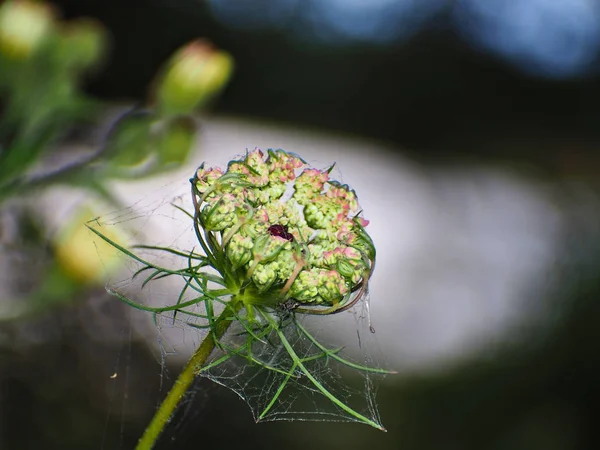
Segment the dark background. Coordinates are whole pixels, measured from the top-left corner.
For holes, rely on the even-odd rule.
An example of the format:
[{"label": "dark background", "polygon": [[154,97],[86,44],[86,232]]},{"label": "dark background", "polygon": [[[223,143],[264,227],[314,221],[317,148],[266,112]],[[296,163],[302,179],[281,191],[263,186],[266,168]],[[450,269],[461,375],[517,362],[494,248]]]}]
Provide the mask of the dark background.
[{"label": "dark background", "polygon": [[[113,49],[107,65],[89,84],[90,91],[104,98],[119,99],[144,99],[149,82],[161,64],[174,50],[193,38],[204,37],[235,56],[236,75],[215,108],[216,113],[243,115],[306,126],[345,131],[392,142],[421,157],[453,153],[489,156],[505,154],[511,158],[540,158],[536,162],[555,165],[562,146],[567,145],[592,154],[598,138],[600,87],[596,54],[591,60],[595,62],[568,77],[553,72],[553,68],[540,67],[538,76],[528,74],[532,60],[514,63],[479,47],[461,34],[452,16],[453,1],[435,13],[420,31],[405,39],[386,44],[321,39],[299,38],[290,30],[266,27],[237,31],[218,22],[211,16],[206,1],[70,1],[59,1],[66,17],[85,15],[97,18],[111,30]],[[507,145],[490,146],[490,140],[524,140],[530,144],[516,150]],[[268,12],[269,1],[257,4]]]},{"label": "dark background", "polygon": [[[595,192],[600,174],[600,158],[597,151],[600,135],[600,83],[596,53],[587,67],[566,76],[511,60],[469,41],[454,24],[451,1],[409,37],[386,43],[300,38],[283,26],[237,30],[216,21],[203,1],[57,1],[66,17],[92,16],[106,25],[112,36],[112,51],[104,67],[89,80],[84,89],[105,100],[144,101],[148,84],[162,62],[179,47],[193,38],[203,37],[232,54],[237,65],[234,78],[212,110],[215,115],[232,115],[353,134],[391,143],[424,166],[460,165],[473,160],[533,169],[537,176],[558,182],[575,180]],[[254,424],[245,405],[232,394],[202,381],[187,417],[164,435],[158,448],[350,448],[548,450],[600,448],[594,417],[600,416],[599,388],[600,244],[575,217],[564,243],[566,257],[557,269],[562,288],[549,299],[554,308],[552,325],[537,329],[497,351],[492,358],[476,358],[438,374],[405,378],[399,383],[388,380],[379,390],[381,413],[389,432],[384,434],[359,425],[287,423]],[[63,449],[132,448],[159,398],[156,360],[143,348],[120,348],[118,364],[129,373],[128,399],[122,404],[118,394],[110,395],[104,373],[115,360],[115,348],[109,343],[103,345],[84,332],[89,311],[83,306],[70,307],[26,326],[28,330],[54,329],[54,340],[2,351],[6,362],[2,382],[0,432],[2,449],[58,448]],[[119,304],[105,314],[114,318],[122,315]]]}]

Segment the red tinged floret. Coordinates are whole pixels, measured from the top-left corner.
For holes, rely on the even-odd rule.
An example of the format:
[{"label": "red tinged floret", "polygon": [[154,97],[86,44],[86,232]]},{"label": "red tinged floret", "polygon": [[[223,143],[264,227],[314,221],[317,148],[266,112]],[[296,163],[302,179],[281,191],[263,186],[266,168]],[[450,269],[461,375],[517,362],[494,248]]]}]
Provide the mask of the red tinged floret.
[{"label": "red tinged floret", "polygon": [[292,234],[288,232],[288,227],[285,225],[275,224],[277,225],[271,225],[268,229],[270,235],[280,237],[289,241],[289,242],[293,242],[294,238]]}]

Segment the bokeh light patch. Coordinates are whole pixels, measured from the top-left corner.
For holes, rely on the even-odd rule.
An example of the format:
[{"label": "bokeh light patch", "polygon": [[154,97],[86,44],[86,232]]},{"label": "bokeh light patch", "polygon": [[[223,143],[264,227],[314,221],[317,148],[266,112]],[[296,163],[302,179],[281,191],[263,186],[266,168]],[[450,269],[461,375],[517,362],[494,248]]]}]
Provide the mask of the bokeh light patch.
[{"label": "bokeh light patch", "polygon": [[460,33],[476,46],[489,50],[506,58],[525,72],[550,78],[564,78],[574,76],[581,76],[591,72],[600,47],[600,3],[595,0],[458,0],[453,12],[453,16]]}]

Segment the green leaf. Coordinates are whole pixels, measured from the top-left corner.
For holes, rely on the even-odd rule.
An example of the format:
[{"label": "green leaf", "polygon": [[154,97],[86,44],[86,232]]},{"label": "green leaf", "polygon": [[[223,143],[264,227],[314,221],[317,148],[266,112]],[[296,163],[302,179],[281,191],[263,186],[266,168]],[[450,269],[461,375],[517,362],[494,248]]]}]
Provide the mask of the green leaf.
[{"label": "green leaf", "polygon": [[179,165],[185,162],[193,147],[196,139],[196,128],[193,119],[181,116],[175,119],[167,121],[163,129],[161,130],[157,140],[157,151],[161,163],[166,164],[174,164]]},{"label": "green leaf", "polygon": [[105,155],[112,165],[118,167],[135,167],[146,161],[152,152],[151,128],[156,118],[151,113],[136,111],[125,116],[116,124],[111,134],[107,140],[107,144]]}]

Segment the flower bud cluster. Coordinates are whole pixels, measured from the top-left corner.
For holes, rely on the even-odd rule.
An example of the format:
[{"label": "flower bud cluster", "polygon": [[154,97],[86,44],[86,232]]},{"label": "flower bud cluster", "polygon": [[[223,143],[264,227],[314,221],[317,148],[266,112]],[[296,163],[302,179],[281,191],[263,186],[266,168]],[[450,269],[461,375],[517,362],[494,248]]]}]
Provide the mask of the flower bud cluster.
[{"label": "flower bud cluster", "polygon": [[282,302],[290,298],[303,305],[336,306],[368,280],[374,266],[375,248],[365,229],[369,222],[359,217],[359,207],[356,195],[349,187],[329,178],[331,169],[322,171],[310,167],[296,155],[280,150],[268,150],[266,155],[258,148],[241,158],[230,162],[225,173],[220,169],[201,166],[192,180],[197,196],[197,221],[206,232],[218,234],[229,265],[244,282],[252,282],[258,292],[266,293]]}]

